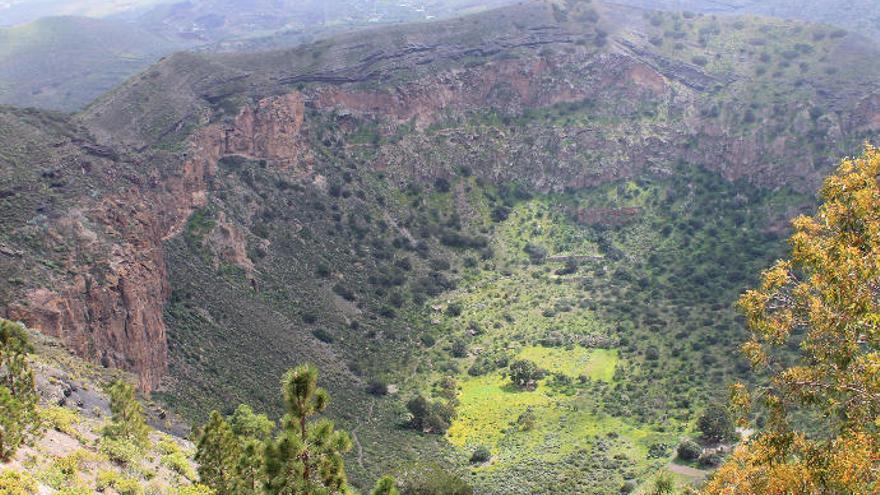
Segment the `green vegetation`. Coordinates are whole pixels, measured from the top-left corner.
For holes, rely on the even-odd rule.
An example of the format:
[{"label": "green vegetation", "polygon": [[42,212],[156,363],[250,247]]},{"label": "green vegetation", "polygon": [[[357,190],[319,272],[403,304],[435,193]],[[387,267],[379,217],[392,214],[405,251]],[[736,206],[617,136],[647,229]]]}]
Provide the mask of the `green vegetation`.
[{"label": "green vegetation", "polygon": [[[534,194],[516,186],[492,187],[463,172],[430,187],[415,183],[398,192],[380,174],[356,173],[344,165],[326,165],[321,170],[331,185],[326,196],[297,184],[256,162],[245,162],[234,171],[236,187],[253,191],[271,204],[289,202],[302,207],[256,214],[274,248],[270,257],[249,246],[249,252],[264,274],[256,294],[238,270],[210,268],[211,252],[203,265],[193,265],[190,244],[171,241],[173,295],[168,312],[176,355],[172,365],[195,383],[216,387],[216,396],[193,391],[185,402],[169,397],[180,408],[224,407],[217,403],[193,403],[217,396],[245,401],[252,392],[257,406],[276,415],[280,410],[265,375],[274,351],[261,344],[268,340],[295,353],[324,355],[323,345],[351,358],[350,368],[363,383],[354,388],[346,371],[328,367],[322,376],[335,397],[333,415],[350,431],[362,423],[364,404],[372,404],[375,421],[357,430],[367,471],[350,456],[346,466],[362,488],[381,471],[399,474],[400,459],[368,443],[379,440],[397,445],[395,452],[415,462],[428,447],[453,469],[467,469],[474,451],[480,444],[491,450],[491,462],[471,467],[466,480],[478,487],[509,486],[536,494],[563,475],[567,489],[601,493],[634,479],[643,484],[657,467],[671,460],[682,437],[695,434],[698,412],[707,404],[722,399],[725,384],[745,375],[745,362],[723,350],[745,337],[744,325],[730,302],[760,267],[781,252],[777,229],[782,214],[809,202],[807,197],[785,189],[773,193],[742,181],[726,182],[714,172],[684,164],[673,165],[671,175],[617,181],[567,194]],[[531,391],[511,387],[510,364],[527,359],[546,372]],[[247,330],[209,322],[201,308],[207,308],[214,321],[239,321],[241,311],[253,319]],[[305,292],[331,295],[329,299],[306,300],[296,295]],[[209,365],[213,360],[241,363],[233,367]],[[218,336],[235,334],[233,347]],[[344,272],[338,268],[355,264],[362,269]],[[222,200],[237,205],[235,198],[224,193]],[[198,291],[205,283],[217,290]]]},{"label": "green vegetation", "polygon": [[[277,494],[301,493],[309,495],[350,493],[342,455],[351,450],[352,444],[347,433],[335,429],[332,422],[324,418],[315,420],[314,416],[323,413],[329,402],[329,396],[325,390],[317,386],[318,370],[310,365],[303,365],[288,371],[283,378],[281,387],[286,413],[274,438],[269,437],[274,425],[265,415],[255,415],[249,406],[241,405],[226,419],[216,410],[212,412],[207,423],[200,429],[195,457],[198,463],[200,480],[219,494]],[[390,494],[397,493],[393,478],[385,477],[378,481],[373,493]]]},{"label": "green vegetation", "polygon": [[[752,334],[742,348],[756,370],[772,373],[772,379],[758,384],[753,394],[744,382],[732,386],[732,404],[740,415],[739,423],[747,426],[756,406],[767,422],[755,438],[739,447],[702,490],[707,495],[730,493],[761,494],[771,491],[813,494],[842,493],[867,495],[880,489],[880,477],[875,469],[880,451],[880,385],[877,380],[880,336],[877,331],[878,304],[875,291],[880,275],[876,261],[880,251],[878,232],[880,204],[880,150],[869,145],[861,157],[844,159],[820,189],[821,205],[814,216],[801,215],[793,221],[790,258],[778,261],[762,274],[762,282],[739,298]],[[788,345],[794,342],[801,359],[791,360]]]},{"label": "green vegetation", "polygon": [[388,476],[384,476],[377,481],[370,493],[370,495],[400,495],[396,482],[393,477]]},{"label": "green vegetation", "polygon": [[199,464],[199,475],[206,485],[212,488],[221,494],[233,494],[237,478],[235,471],[240,453],[238,448],[237,441],[230,427],[217,410],[211,412],[208,422],[201,429],[195,459]]},{"label": "green vegetation", "polygon": [[449,429],[452,420],[455,415],[455,408],[457,401],[453,400],[449,400],[445,402],[440,400],[432,401],[426,398],[422,395],[417,395],[407,402],[406,407],[411,417],[408,424],[415,429],[427,433],[444,433]]},{"label": "green vegetation", "polygon": [[676,451],[678,459],[686,462],[689,461],[693,461],[699,458],[702,452],[701,448],[695,441],[688,439],[684,439],[678,446]]},{"label": "green vegetation", "polygon": [[7,495],[32,495],[36,494],[38,489],[36,481],[29,474],[11,470],[5,470],[0,473],[0,494]]},{"label": "green vegetation", "polygon": [[732,418],[726,408],[717,404],[710,404],[698,419],[697,426],[704,439],[710,442],[717,442],[728,441],[736,437],[734,425]]},{"label": "green vegetation", "polygon": [[109,391],[111,416],[111,422],[104,431],[104,437],[109,439],[130,442],[137,450],[144,450],[148,447],[149,437],[149,428],[146,423],[144,415],[143,407],[137,400],[133,386],[129,383],[118,379],[110,386]]},{"label": "green vegetation", "polygon": [[[734,344],[743,335],[742,322],[729,303],[747,279],[739,274],[755,270],[778,252],[778,238],[747,226],[767,224],[769,211],[782,211],[804,199],[785,190],[774,195],[742,183],[726,184],[708,171],[682,166],[675,178],[613,183],[571,196],[538,196],[511,202],[504,219],[492,220],[491,192],[486,191],[486,223],[493,231],[492,258],[464,270],[460,288],[429,301],[424,322],[440,340],[431,348],[432,372],[426,375],[421,400],[449,401],[456,406],[447,437],[467,462],[480,445],[491,451],[491,463],[472,469],[472,481],[479,487],[512,486],[502,480],[516,477],[518,490],[535,493],[557,476],[566,476],[566,489],[603,493],[633,479],[647,482],[661,461],[671,459],[683,435],[697,431],[696,406],[723,399],[724,386],[745,370],[736,356],[712,350]],[[581,225],[576,218],[606,215]],[[620,220],[619,211],[635,212]],[[753,205],[747,211],[739,207],[743,202]],[[606,471],[602,466],[627,466]]]},{"label": "green vegetation", "polygon": [[150,429],[146,422],[142,405],[137,400],[133,385],[120,379],[110,385],[108,392],[110,397],[111,421],[102,431],[100,450],[112,460],[122,465],[131,465],[136,464],[138,460],[150,447],[149,433]]},{"label": "green vegetation", "polygon": [[40,416],[37,409],[38,400],[33,375],[28,362],[28,355],[32,350],[25,328],[21,325],[4,319],[0,319],[0,462],[9,459],[28,438],[37,433],[40,426]]},{"label": "green vegetation", "polygon": [[282,423],[282,430],[267,448],[266,456],[267,492],[271,495],[280,495],[288,493],[344,493],[348,490],[342,455],[352,448],[351,440],[347,433],[334,430],[333,422],[322,418],[311,424],[311,417],[324,411],[330,398],[324,389],[317,387],[318,371],[307,364],[288,371],[281,381],[286,413]]},{"label": "green vegetation", "polygon": [[544,377],[546,373],[543,369],[539,368],[534,362],[524,359],[519,359],[510,364],[509,375],[513,385],[522,390],[534,390],[537,386],[537,381]]}]

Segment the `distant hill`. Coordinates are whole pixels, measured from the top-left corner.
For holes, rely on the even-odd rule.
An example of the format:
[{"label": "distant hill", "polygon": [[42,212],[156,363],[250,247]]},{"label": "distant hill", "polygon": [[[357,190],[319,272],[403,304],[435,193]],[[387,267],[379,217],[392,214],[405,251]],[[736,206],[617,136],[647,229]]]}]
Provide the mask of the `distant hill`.
[{"label": "distant hill", "polygon": [[707,13],[745,14],[747,13],[791,19],[800,19],[832,25],[876,39],[880,41],[880,3],[875,0],[727,0],[723,1],[713,0],[617,0],[616,3],[660,10],[688,10]]},{"label": "distant hill", "polygon": [[189,0],[180,2],[159,5],[139,18],[138,23],[147,28],[161,32],[169,36],[204,42],[215,42],[234,39],[263,37],[279,33],[300,33],[322,29],[335,29],[374,24],[415,21],[471,13],[511,3],[511,0],[449,0],[429,2],[396,2],[369,0]]},{"label": "distant hill", "polygon": [[[0,29],[0,103],[65,111],[80,109],[104,92],[171,52],[197,47],[205,51],[248,51],[289,47],[327,37],[337,32],[373,25],[427,20],[477,12],[511,2],[507,0],[451,0],[440,2],[391,2],[371,0],[191,0],[176,2],[153,0],[102,0],[95,2],[72,0],[39,0],[27,3],[7,0],[0,2],[0,26],[14,26]],[[71,12],[90,17],[70,17]],[[54,15],[31,22],[35,17]]]},{"label": "distant hill", "polygon": [[0,27],[9,27],[28,23],[44,17],[71,16],[70,15],[93,17],[99,17],[127,15],[138,13],[150,8],[163,1],[167,3],[174,0],[0,0]]},{"label": "distant hill", "polygon": [[154,62],[162,56],[184,47],[180,42],[172,42],[145,30],[121,22],[83,17],[54,17],[11,28],[0,29],[0,102],[22,106],[33,106],[68,111],[80,108],[98,96]]}]

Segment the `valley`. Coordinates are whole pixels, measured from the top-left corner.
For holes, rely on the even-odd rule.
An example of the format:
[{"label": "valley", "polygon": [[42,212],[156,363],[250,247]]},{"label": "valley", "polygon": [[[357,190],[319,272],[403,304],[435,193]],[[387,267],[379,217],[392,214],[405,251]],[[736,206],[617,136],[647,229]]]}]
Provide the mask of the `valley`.
[{"label": "valley", "polygon": [[[353,486],[365,492],[384,473],[403,481],[438,468],[482,494],[643,493],[670,464],[682,487],[716,467],[675,457],[681,440],[700,436],[698,420],[708,406],[726,403],[732,382],[765,383],[735,350],[750,337],[735,301],[773,261],[786,256],[791,218],[816,211],[816,190],[841,157],[858,154],[880,129],[880,77],[875,44],[859,35],[800,21],[653,11],[586,0],[527,2],[460,18],[346,33],[290,49],[247,53],[184,52],[169,56],[72,115],[0,106],[0,224],[0,314],[60,340],[76,354],[98,365],[133,372],[143,393],[196,426],[214,409],[229,415],[243,402],[275,419],[280,415],[279,380],[285,370],[311,362],[332,398],[327,414],[353,437],[345,468]],[[530,373],[518,382],[513,364]]]}]

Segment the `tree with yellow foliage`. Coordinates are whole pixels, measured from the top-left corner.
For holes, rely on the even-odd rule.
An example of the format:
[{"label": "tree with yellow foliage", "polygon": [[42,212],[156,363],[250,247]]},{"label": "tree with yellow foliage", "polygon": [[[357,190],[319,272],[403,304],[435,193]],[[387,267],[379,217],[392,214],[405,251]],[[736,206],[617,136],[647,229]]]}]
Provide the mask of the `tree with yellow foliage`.
[{"label": "tree with yellow foliage", "polygon": [[[864,495],[880,493],[880,182],[880,150],[868,145],[862,157],[843,160],[835,174],[827,178],[820,192],[822,202],[816,215],[795,218],[791,259],[778,262],[763,274],[761,286],[742,295],[740,302],[753,336],[742,348],[756,370],[767,371],[772,377],[767,384],[750,390],[743,383],[733,386],[732,402],[741,415],[740,422],[744,426],[751,407],[758,405],[766,409],[768,421],[760,433],[736,449],[728,460],[703,487],[702,493],[716,495]],[[778,351],[789,342],[799,342],[800,359],[793,365]],[[800,420],[792,420],[796,411]]]}]

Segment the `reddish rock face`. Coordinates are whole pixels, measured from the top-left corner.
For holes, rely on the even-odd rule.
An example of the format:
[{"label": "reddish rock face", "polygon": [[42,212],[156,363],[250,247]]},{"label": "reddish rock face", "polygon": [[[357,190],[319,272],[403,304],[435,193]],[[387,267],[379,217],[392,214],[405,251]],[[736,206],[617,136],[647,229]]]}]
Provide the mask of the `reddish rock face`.
[{"label": "reddish rock face", "polygon": [[300,131],[303,124],[305,107],[302,96],[297,91],[286,95],[259,101],[255,107],[247,106],[242,109],[231,127],[224,129],[222,153],[228,155],[236,154],[250,158],[271,160],[275,166],[286,169],[290,167],[302,157],[304,145],[301,141]]},{"label": "reddish rock face", "polygon": [[[163,174],[157,170],[148,174],[147,184],[95,200],[84,200],[82,207],[63,213],[53,221],[48,240],[75,236],[78,251],[97,261],[85,266],[72,257],[65,261],[65,268],[72,276],[64,280],[28,291],[21,300],[6,307],[6,316],[63,341],[76,354],[102,364],[136,372],[143,390],[156,390],[167,370],[167,346],[163,307],[170,294],[163,242],[182,232],[192,211],[207,204],[210,181],[216,176],[219,158],[231,154],[266,160],[275,166],[285,169],[306,162],[300,136],[304,113],[303,99],[299,93],[261,100],[253,107],[245,107],[229,127],[211,123],[191,136],[187,157],[176,170]],[[222,217],[208,240],[220,258],[235,263],[249,272],[253,266],[246,253],[246,239],[240,230]]]},{"label": "reddish rock face", "polygon": [[150,194],[137,190],[109,196],[94,204],[84,215],[72,214],[57,221],[60,226],[72,227],[95,241],[81,245],[80,249],[99,261],[92,265],[80,266],[70,259],[66,268],[75,274],[67,285],[40,288],[29,291],[22,302],[10,306],[7,311],[8,316],[61,340],[77,354],[105,365],[136,372],[143,390],[154,390],[167,369],[166,327],[163,318],[163,305],[170,293],[165,263],[163,241],[184,222],[192,208],[204,201],[205,184],[210,171],[186,165],[182,174],[169,181],[162,192]]},{"label": "reddish rock face", "polygon": [[318,109],[336,109],[362,116],[379,117],[389,122],[399,123],[414,119],[419,127],[423,128],[444,116],[444,111],[453,110],[495,109],[505,112],[516,112],[525,109],[578,101],[609,88],[617,89],[634,97],[644,93],[653,96],[664,95],[668,89],[664,77],[651,67],[632,59],[604,55],[597,58],[587,70],[591,75],[602,74],[601,78],[586,77],[570,70],[585,64],[566,58],[548,58],[538,57],[516,60],[501,60],[477,68],[449,70],[386,90],[365,90],[348,88],[343,86],[328,86],[315,89],[310,96],[310,104]]},{"label": "reddish rock face", "polygon": [[167,369],[167,350],[164,323],[162,319],[162,305],[167,295],[168,288],[162,273],[155,270],[164,269],[164,263],[159,267],[139,264],[115,270],[102,285],[87,275],[78,275],[73,284],[57,292],[39,288],[27,294],[27,306],[16,305],[7,310],[10,318],[22,321],[48,335],[59,338],[76,354],[99,362],[103,365],[136,371],[142,390],[153,390]]}]

